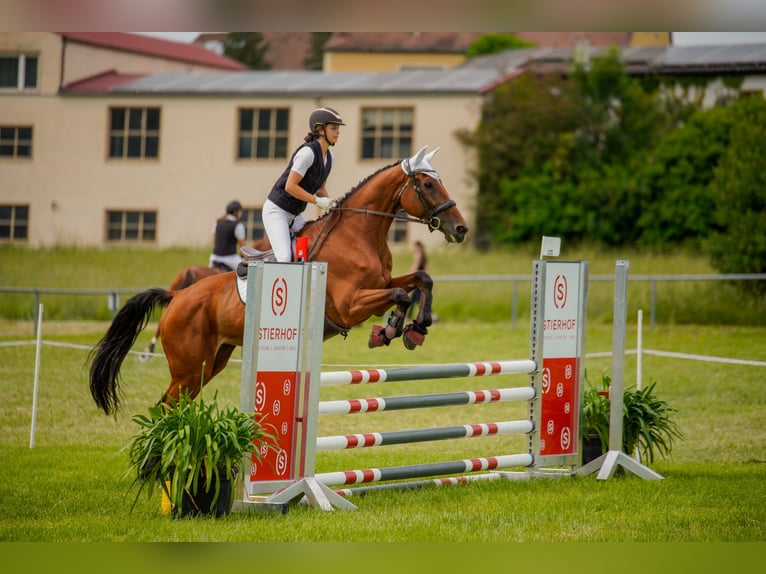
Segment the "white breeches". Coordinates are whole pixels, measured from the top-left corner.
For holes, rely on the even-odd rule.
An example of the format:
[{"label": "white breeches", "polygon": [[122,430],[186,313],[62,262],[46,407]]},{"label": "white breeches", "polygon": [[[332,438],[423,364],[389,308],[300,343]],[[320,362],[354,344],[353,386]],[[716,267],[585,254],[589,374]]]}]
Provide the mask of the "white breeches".
[{"label": "white breeches", "polygon": [[291,262],[293,258],[291,243],[291,233],[296,233],[305,225],[306,220],[303,214],[294,215],[282,209],[271,201],[267,199],[263,207],[262,214],[264,227],[275,257],[278,262]]}]

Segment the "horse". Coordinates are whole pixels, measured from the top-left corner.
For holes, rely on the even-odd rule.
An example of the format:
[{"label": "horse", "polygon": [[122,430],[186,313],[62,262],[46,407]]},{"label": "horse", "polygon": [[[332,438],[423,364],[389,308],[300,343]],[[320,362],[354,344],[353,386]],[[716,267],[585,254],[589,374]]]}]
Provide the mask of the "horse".
[{"label": "horse", "polygon": [[[218,267],[192,265],[186,267],[179,272],[171,282],[168,288],[169,291],[176,291],[187,287],[205,277],[224,272],[224,268]],[[156,344],[160,337],[160,330],[159,324],[144,353],[139,354],[139,360],[143,362],[147,361],[155,349]]]},{"label": "horse", "polygon": [[[401,335],[408,350],[421,346],[431,324],[432,278],[423,270],[392,277],[393,258],[386,237],[395,218],[427,225],[430,231],[440,231],[448,243],[462,243],[468,231],[468,224],[430,162],[439,148],[427,153],[424,146],[413,156],[383,167],[362,181],[338,201],[331,210],[303,227],[298,234],[307,237],[310,246],[306,259],[327,262],[324,340],[347,332],[374,316],[382,316],[393,307],[385,326],[373,325],[368,344],[372,348],[386,345]],[[159,403],[177,399],[182,392],[187,392],[193,397],[226,366],[235,348],[242,345],[245,315],[236,284],[236,271],[209,276],[182,290],[149,289],[132,296],[115,316],[105,335],[89,354],[89,379],[91,395],[97,406],[107,414],[116,414],[120,406],[120,366],[156,307],[166,307],[159,325],[171,380]],[[416,288],[421,292],[417,316],[405,327],[404,322],[410,302],[409,293]]]}]

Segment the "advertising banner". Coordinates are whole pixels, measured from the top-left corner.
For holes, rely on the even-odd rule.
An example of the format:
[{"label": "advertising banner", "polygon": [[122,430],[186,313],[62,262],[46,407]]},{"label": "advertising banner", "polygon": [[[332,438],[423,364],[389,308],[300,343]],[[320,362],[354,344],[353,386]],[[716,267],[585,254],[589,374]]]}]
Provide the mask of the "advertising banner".
[{"label": "advertising banner", "polygon": [[540,456],[545,457],[567,457],[578,453],[580,393],[584,339],[587,262],[561,262],[547,261],[543,331],[544,341],[541,383]]}]

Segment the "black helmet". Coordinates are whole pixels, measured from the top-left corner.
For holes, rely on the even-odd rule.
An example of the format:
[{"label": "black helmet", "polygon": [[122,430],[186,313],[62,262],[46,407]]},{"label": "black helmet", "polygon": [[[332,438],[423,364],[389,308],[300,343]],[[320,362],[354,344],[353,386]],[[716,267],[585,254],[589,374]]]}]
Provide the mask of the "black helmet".
[{"label": "black helmet", "polygon": [[237,211],[241,211],[243,209],[241,204],[238,200],[233,200],[228,203],[226,207],[226,213],[229,214],[233,214]]},{"label": "black helmet", "polygon": [[336,110],[328,107],[315,109],[311,114],[309,120],[309,129],[312,134],[318,124],[323,126],[329,123],[341,125],[346,125]]}]

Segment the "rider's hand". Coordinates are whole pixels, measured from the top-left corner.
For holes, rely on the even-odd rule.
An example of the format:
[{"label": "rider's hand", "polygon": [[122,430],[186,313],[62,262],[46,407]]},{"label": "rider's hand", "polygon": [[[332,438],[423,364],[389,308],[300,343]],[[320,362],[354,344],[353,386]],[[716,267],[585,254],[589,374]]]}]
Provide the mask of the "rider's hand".
[{"label": "rider's hand", "polygon": [[328,197],[316,197],[316,205],[324,211],[330,210],[338,204],[335,200]]}]

